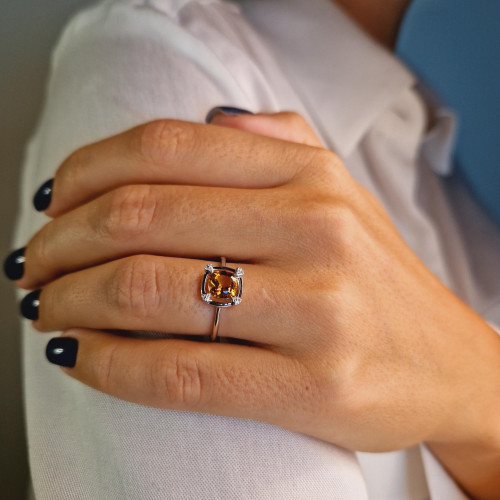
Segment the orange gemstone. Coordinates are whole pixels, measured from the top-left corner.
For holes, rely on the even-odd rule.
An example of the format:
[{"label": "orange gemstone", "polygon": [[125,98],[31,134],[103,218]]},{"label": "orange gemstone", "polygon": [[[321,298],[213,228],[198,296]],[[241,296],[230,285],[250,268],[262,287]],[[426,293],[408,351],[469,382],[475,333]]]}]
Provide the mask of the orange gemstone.
[{"label": "orange gemstone", "polygon": [[227,303],[231,303],[235,297],[237,297],[239,293],[239,281],[232,271],[222,269],[220,270],[215,270],[207,275],[205,282],[204,293],[210,294],[211,300],[222,304]]}]

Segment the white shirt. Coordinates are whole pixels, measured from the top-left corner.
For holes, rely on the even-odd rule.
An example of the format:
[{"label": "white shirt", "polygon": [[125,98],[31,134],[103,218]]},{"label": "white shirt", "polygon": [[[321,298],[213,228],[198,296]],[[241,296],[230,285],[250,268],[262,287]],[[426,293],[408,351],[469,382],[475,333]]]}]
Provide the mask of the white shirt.
[{"label": "white shirt", "polygon": [[[352,175],[380,198],[406,242],[436,276],[493,325],[500,325],[500,230],[484,215],[457,178],[439,178],[451,172],[450,152],[454,122],[447,110],[428,108],[415,87],[415,78],[397,59],[366,36],[328,0],[242,0],[239,6],[218,0],[106,0],[76,16],[67,27],[55,51],[44,113],[28,148],[23,173],[22,202],[15,248],[21,247],[48,219],[33,210],[30,199],[40,184],[52,176],[63,159],[76,148],[156,118],[166,117],[202,122],[208,110],[217,105],[238,106],[255,112],[298,111],[308,119],[326,144],[341,156]],[[194,413],[165,411],[124,402],[87,387],[47,362],[44,352],[49,336],[35,333],[27,320],[23,324],[23,360],[30,467],[37,500],[210,499],[252,499],[453,500],[465,498],[425,446],[384,454],[351,453],[324,442],[262,423]]]}]

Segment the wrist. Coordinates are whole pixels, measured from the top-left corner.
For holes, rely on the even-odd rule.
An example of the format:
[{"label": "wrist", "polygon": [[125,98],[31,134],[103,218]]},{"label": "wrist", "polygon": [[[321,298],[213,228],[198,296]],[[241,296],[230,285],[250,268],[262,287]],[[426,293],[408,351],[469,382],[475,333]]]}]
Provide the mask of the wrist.
[{"label": "wrist", "polygon": [[463,366],[464,377],[454,381],[455,389],[453,410],[439,430],[425,442],[428,447],[461,487],[474,499],[487,500],[498,498],[500,487],[500,372],[500,340],[492,328],[477,315],[471,323],[466,323],[465,328],[471,328],[471,360],[468,366]]},{"label": "wrist", "polygon": [[425,443],[429,449],[439,461],[449,474],[467,495],[476,500],[498,500],[498,493],[500,489],[500,447],[497,440],[492,442],[464,443]]}]

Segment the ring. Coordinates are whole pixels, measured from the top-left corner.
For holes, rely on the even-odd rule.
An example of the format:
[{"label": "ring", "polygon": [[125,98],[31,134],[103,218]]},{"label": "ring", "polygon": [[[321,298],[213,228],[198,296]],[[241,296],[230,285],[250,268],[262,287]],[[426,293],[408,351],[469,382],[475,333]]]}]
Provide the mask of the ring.
[{"label": "ring", "polygon": [[226,257],[221,257],[221,265],[215,268],[212,264],[206,265],[201,287],[201,298],[207,303],[216,307],[214,322],[211,335],[211,341],[216,341],[218,333],[220,317],[220,312],[222,308],[228,307],[240,304],[242,299],[243,282],[242,277],[244,272],[241,267],[234,269],[226,266]]}]

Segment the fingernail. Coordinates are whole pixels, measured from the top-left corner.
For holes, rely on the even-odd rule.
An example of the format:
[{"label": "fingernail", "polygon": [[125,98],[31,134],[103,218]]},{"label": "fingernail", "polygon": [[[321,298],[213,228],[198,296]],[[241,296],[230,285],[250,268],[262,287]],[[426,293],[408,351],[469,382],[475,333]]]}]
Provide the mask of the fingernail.
[{"label": "fingernail", "polygon": [[21,302],[20,307],[21,312],[22,316],[30,320],[37,320],[39,313],[39,305],[40,301],[39,299],[41,290],[36,290],[26,295]]},{"label": "fingernail", "polygon": [[46,347],[46,356],[49,362],[60,366],[69,367],[75,367],[78,348],[78,340],[70,337],[60,337],[58,338],[52,338],[48,343]]},{"label": "fingernail", "polygon": [[46,210],[49,206],[51,202],[53,187],[53,179],[50,179],[43,184],[38,190],[35,195],[33,199],[33,203],[36,210],[40,212]]},{"label": "fingernail", "polygon": [[209,111],[206,117],[205,122],[210,123],[215,116],[219,114],[223,114],[227,116],[237,116],[243,114],[248,114],[253,115],[254,113],[243,109],[234,107],[226,106],[219,106],[221,107],[216,107]]},{"label": "fingernail", "polygon": [[21,279],[24,273],[25,251],[25,247],[12,252],[5,260],[3,270],[8,279],[13,280]]}]

